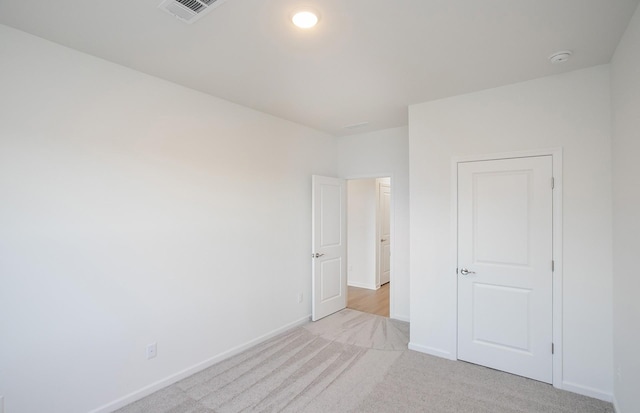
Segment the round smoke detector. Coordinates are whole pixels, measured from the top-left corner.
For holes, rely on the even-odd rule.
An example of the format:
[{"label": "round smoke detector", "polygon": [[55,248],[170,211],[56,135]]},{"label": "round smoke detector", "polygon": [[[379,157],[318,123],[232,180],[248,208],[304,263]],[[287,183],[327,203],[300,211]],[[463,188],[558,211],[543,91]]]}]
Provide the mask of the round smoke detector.
[{"label": "round smoke detector", "polygon": [[564,50],[566,51],[560,51],[556,52],[549,56],[549,61],[554,64],[561,63],[568,61],[572,54],[572,51]]}]

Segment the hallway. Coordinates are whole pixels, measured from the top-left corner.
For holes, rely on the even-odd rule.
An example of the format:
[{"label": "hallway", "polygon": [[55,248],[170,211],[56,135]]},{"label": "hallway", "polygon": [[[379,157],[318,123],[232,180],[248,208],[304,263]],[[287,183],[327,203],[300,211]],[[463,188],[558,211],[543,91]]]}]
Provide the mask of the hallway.
[{"label": "hallway", "polygon": [[386,283],[377,290],[373,290],[348,286],[348,300],[347,307],[356,310],[385,317],[389,317],[390,313],[389,297],[390,287],[390,283]]}]

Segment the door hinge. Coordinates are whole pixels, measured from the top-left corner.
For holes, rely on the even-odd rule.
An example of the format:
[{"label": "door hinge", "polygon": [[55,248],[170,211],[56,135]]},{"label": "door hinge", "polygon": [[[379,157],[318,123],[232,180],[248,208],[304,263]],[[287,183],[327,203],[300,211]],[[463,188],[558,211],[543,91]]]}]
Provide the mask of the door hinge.
[{"label": "door hinge", "polygon": [[552,177],[551,180],[551,189],[554,189],[555,187],[555,178]]},{"label": "door hinge", "polygon": [[554,343],[551,343],[551,353],[554,354]]},{"label": "door hinge", "polygon": [[460,273],[459,272],[458,268],[456,268],[456,274]]},{"label": "door hinge", "polygon": [[555,270],[555,262],[553,259],[551,263],[551,269],[553,273]]}]

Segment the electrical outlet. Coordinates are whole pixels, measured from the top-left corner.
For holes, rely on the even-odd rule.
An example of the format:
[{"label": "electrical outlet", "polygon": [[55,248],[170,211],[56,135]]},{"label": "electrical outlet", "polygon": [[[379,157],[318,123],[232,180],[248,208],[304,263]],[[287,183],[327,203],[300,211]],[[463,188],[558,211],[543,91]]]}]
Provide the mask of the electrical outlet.
[{"label": "electrical outlet", "polygon": [[157,355],[157,343],[151,343],[153,344],[149,344],[146,349],[146,353],[147,359],[151,359],[156,357]]},{"label": "electrical outlet", "polygon": [[303,293],[299,292],[301,293],[298,293],[297,300],[298,303],[302,303],[303,301]]}]

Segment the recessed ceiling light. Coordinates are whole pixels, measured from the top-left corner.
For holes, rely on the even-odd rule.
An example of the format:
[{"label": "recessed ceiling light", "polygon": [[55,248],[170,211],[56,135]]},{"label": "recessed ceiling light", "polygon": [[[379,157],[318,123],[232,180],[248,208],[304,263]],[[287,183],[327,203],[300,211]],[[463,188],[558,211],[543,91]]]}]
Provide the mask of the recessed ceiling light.
[{"label": "recessed ceiling light", "polygon": [[555,64],[558,63],[563,63],[567,61],[568,61],[572,54],[572,51],[566,50],[564,51],[559,51],[549,56],[549,58],[550,62]]},{"label": "recessed ceiling light", "polygon": [[304,29],[308,29],[313,27],[317,24],[319,19],[317,13],[307,10],[303,10],[305,11],[300,11],[295,13],[292,17],[292,22],[298,27]]}]

